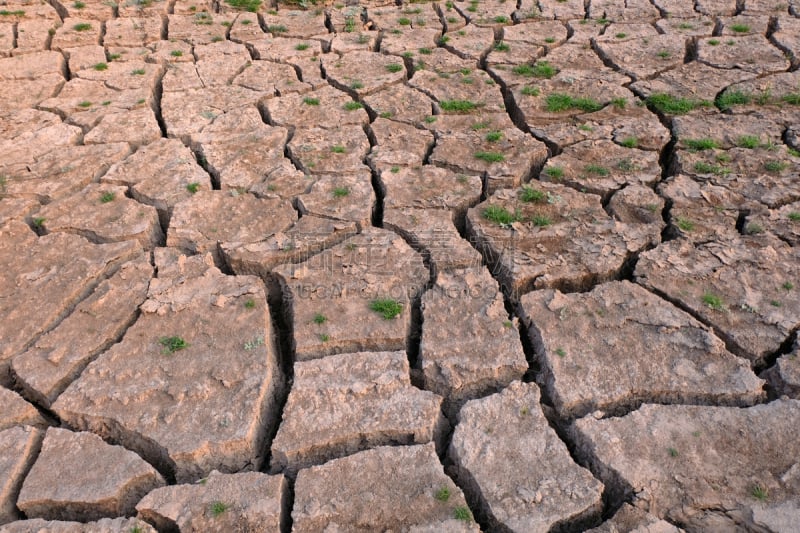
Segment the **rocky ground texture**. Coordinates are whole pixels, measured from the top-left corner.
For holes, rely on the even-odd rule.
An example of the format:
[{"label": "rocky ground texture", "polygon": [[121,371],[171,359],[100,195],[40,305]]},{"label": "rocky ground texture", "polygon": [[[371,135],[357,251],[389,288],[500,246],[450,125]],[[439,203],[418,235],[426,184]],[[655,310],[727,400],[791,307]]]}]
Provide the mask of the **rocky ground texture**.
[{"label": "rocky ground texture", "polygon": [[0,0],[0,533],[15,532],[522,532],[796,532],[800,522],[800,55],[800,0],[357,0],[338,3],[309,0]]}]

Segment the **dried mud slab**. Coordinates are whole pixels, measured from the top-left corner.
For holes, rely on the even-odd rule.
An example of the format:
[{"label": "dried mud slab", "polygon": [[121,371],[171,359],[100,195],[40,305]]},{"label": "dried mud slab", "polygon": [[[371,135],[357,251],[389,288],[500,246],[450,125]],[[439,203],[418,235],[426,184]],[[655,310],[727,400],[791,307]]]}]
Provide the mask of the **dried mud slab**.
[{"label": "dried mud slab", "polygon": [[[135,258],[141,248],[132,242],[95,245],[78,236],[61,233],[38,238],[28,227],[19,222],[12,221],[0,228],[0,285],[2,292],[0,311],[4,319],[0,325],[0,336],[4,340],[0,345],[0,380],[4,379],[10,358],[30,346],[38,336],[54,326],[99,283],[117,269],[120,264]],[[36,320],[30,320],[30,312],[36,309]],[[65,256],[63,250],[68,250],[75,255]]]},{"label": "dried mud slab", "polygon": [[175,529],[181,531],[279,531],[287,495],[286,479],[281,475],[271,476],[254,472],[234,474],[222,474],[213,470],[201,483],[172,486],[155,489],[144,497],[136,506],[140,518],[156,525],[159,530]]},{"label": "dried mud slab", "polygon": [[[411,386],[407,354],[400,352],[367,352],[340,354],[295,364],[293,385],[283,412],[283,420],[271,447],[271,471],[294,471],[370,448],[386,445],[435,443],[440,446],[448,425],[441,411],[442,398],[430,392],[419,390]],[[320,320],[316,330],[326,332],[326,323]]]},{"label": "dried mud slab", "polygon": [[313,11],[299,10],[281,10],[277,15],[273,14],[268,14],[263,17],[265,25],[269,31],[280,35],[284,37],[305,38],[309,38],[319,34],[328,34],[327,29],[325,27],[325,13],[320,10]]},{"label": "dried mud slab", "polygon": [[[470,114],[477,110],[488,113],[503,112],[505,107],[500,89],[485,71],[466,69],[453,74],[432,72],[427,70],[416,72],[414,76],[409,82],[410,86],[419,90],[435,100],[439,109],[446,113]],[[456,107],[447,105],[454,102],[469,103]],[[456,108],[451,111],[451,106]],[[460,110],[465,107],[469,109]]]},{"label": "dried mud slab", "polygon": [[143,533],[157,533],[149,524],[137,518],[104,518],[97,521],[85,523],[66,521],[51,521],[38,518],[34,519],[17,521],[0,528],[1,533],[28,533],[32,532],[65,533],[129,533],[134,530]]},{"label": "dried mud slab", "polygon": [[159,473],[136,454],[121,447],[109,445],[96,435],[84,432],[76,433],[65,429],[49,428],[44,439],[41,451],[22,486],[17,504],[26,517],[53,520],[89,521],[120,516],[131,516],[135,511],[135,505],[145,494],[165,484],[164,480]]},{"label": "dried mud slab", "polygon": [[236,85],[227,85],[200,89],[193,89],[180,92],[164,92],[161,102],[161,109],[168,136],[181,139],[185,144],[189,144],[191,135],[199,133],[218,116],[231,110],[256,104],[269,95],[261,91],[252,90]]},{"label": "dried mud slab", "polygon": [[365,125],[370,121],[365,109],[358,109],[350,110],[346,109],[347,103],[352,101],[349,95],[330,86],[326,86],[311,92],[300,94],[291,94],[267,100],[264,105],[267,114],[272,124],[288,127],[312,127],[328,129],[336,128],[346,125]]},{"label": "dried mud slab", "polygon": [[435,452],[434,443],[425,445],[390,447],[381,447],[300,471],[295,486],[295,500],[292,512],[293,530],[299,533],[319,531],[324,528],[343,530],[381,530],[401,528],[405,531],[427,532],[438,531],[456,532],[479,531],[479,527],[473,522],[461,490],[445,474]]},{"label": "dried mud slab", "polygon": [[439,138],[429,160],[432,164],[446,168],[458,173],[473,175],[486,176],[488,192],[491,193],[500,188],[514,188],[529,180],[530,176],[543,165],[547,157],[547,146],[542,142],[537,140],[515,128],[481,133],[475,132],[449,134]]},{"label": "dried mud slab", "polygon": [[71,382],[77,378],[89,362],[116,342],[136,319],[138,306],[145,300],[153,271],[149,261],[149,254],[140,254],[137,258],[122,265],[114,275],[100,283],[88,297],[79,303],[71,313],[53,329],[38,339],[28,350],[13,358],[11,364],[12,377],[16,385],[21,388],[25,396],[45,407],[49,407],[56,398]]},{"label": "dried mud slab", "polygon": [[459,233],[455,224],[454,215],[451,211],[440,209],[391,208],[385,211],[383,218],[384,227],[400,234],[408,242],[417,249],[421,251],[435,272],[447,271],[459,268],[481,267],[482,263],[482,257]]},{"label": "dried mud slab", "polygon": [[426,94],[405,85],[398,84],[364,97],[364,103],[377,116],[415,125],[421,125],[427,117],[432,116],[433,110],[433,102]]},{"label": "dried mud slab", "polygon": [[42,427],[46,426],[45,420],[36,408],[16,393],[0,386],[0,432],[16,426],[31,426]]},{"label": "dried mud slab", "polygon": [[[800,200],[800,191],[797,186],[796,180],[800,167],[800,158],[781,145],[772,145],[768,142],[755,148],[734,148],[722,153],[718,150],[688,151],[678,151],[673,161],[672,172],[686,174],[700,181],[707,181],[741,195],[751,202],[759,202],[771,208],[775,209]],[[758,142],[744,137],[740,142]]]},{"label": "dried mud slab", "polygon": [[357,222],[335,220],[309,215],[303,215],[288,230],[277,232],[258,242],[238,243],[221,243],[220,247],[228,265],[235,273],[257,275],[266,280],[271,277],[271,272],[274,267],[286,263],[300,263],[324,250],[340,243],[358,232]]},{"label": "dried mud slab", "polygon": [[[656,34],[636,39],[618,39],[614,41],[597,39],[594,44],[601,58],[607,63],[611,63],[617,70],[635,80],[651,78],[663,72],[677,67],[683,64],[686,48],[686,44],[682,36],[672,35],[660,35]],[[618,31],[620,28],[614,28],[609,31]]]},{"label": "dried mud slab", "polygon": [[[502,388],[515,379],[520,379],[528,367],[521,345],[515,319],[511,321],[504,307],[501,290],[486,268],[440,272],[435,285],[422,296],[423,327],[419,357],[425,388],[443,396],[453,404]],[[462,317],[459,321],[453,321],[454,313]]]},{"label": "dried mud slab", "polygon": [[[281,387],[281,373],[273,345],[271,323],[262,282],[253,276],[225,276],[211,265],[210,255],[185,258],[174,251],[159,251],[155,254],[159,277],[151,281],[147,301],[140,306],[141,315],[121,341],[94,361],[53,405],[53,410],[72,427],[93,431],[138,452],[161,471],[181,482],[194,481],[215,469],[225,472],[259,469],[261,463],[266,432],[273,423],[275,398]],[[136,369],[146,369],[145,375]]]},{"label": "dried mud slab", "polygon": [[128,143],[114,143],[113,144],[82,146],[67,146],[48,153],[38,158],[36,162],[10,172],[6,179],[5,193],[13,197],[32,197],[45,203],[77,193],[95,181],[107,171],[111,165],[123,159],[132,152]]},{"label": "dried mud slab", "polygon": [[35,217],[42,221],[38,224],[45,233],[56,233],[61,232],[78,234],[90,241],[99,244],[131,240],[137,242],[143,249],[150,249],[163,244],[164,238],[156,209],[126,197],[127,187],[104,184],[91,184],[77,194],[55,201],[43,207],[35,213]]},{"label": "dried mud slab", "polygon": [[227,27],[222,25],[221,22],[232,22],[235,17],[225,14],[219,14],[213,15],[207,11],[200,11],[193,14],[171,14],[167,15],[168,38],[171,40],[184,41],[194,45],[206,44],[225,39]]},{"label": "dried mud slab", "polygon": [[763,36],[759,35],[749,35],[745,36],[716,39],[717,45],[711,43],[712,39],[707,38],[698,40],[697,47],[697,60],[715,68],[726,69],[738,69],[760,75],[775,73],[787,70],[790,66],[790,62],[782,52]]},{"label": "dried mud slab", "polygon": [[[548,160],[539,176],[540,180],[560,183],[588,193],[600,195],[604,200],[608,200],[613,193],[629,185],[643,185],[652,186],[661,179],[661,169],[657,152],[624,147],[606,139],[596,141],[584,141],[565,147],[561,154]],[[604,163],[609,166],[595,163],[595,161]]]},{"label": "dried mud slab", "polygon": [[626,503],[614,514],[614,516],[599,526],[588,530],[587,533],[610,533],[633,532],[640,533],[644,532],[665,533],[684,533],[683,529],[679,528],[668,522],[660,519],[643,510]]},{"label": "dried mud slab", "polygon": [[[798,520],[797,494],[800,489],[797,460],[799,444],[793,432],[785,429],[800,423],[800,401],[781,400],[749,408],[645,405],[625,417],[598,420],[588,417],[575,422],[572,431],[578,446],[578,455],[588,461],[606,482],[615,498],[630,495],[657,517],[681,524],[688,530],[729,530],[736,529],[781,531]],[[639,451],[634,455],[629,454],[632,447]]]},{"label": "dried mud slab", "polygon": [[160,40],[162,32],[163,20],[159,17],[151,17],[144,16],[140,17],[126,17],[113,19],[105,21],[105,32],[103,38],[103,45],[111,47],[121,47],[134,48],[152,44]]},{"label": "dried mud slab", "polygon": [[373,141],[373,146],[367,158],[369,165],[379,173],[397,167],[420,167],[434,145],[435,139],[434,134],[428,131],[418,129],[410,125],[383,118],[378,118],[369,125],[369,134]]},{"label": "dried mud slab", "polygon": [[360,170],[355,170],[349,174],[334,176],[323,175],[313,183],[307,192],[297,197],[296,204],[298,209],[303,216],[311,215],[334,220],[355,222],[360,231],[369,226],[376,207],[374,195],[371,183],[371,175],[365,166]]},{"label": "dried mud slab", "polygon": [[16,426],[0,431],[0,474],[0,530],[6,531],[2,524],[13,521],[19,517],[16,505],[18,495],[25,477],[36,459],[40,449],[43,437],[43,431],[30,426]]},{"label": "dried mud slab", "polygon": [[233,79],[232,84],[240,86],[257,91],[263,92],[269,95],[285,95],[293,93],[304,93],[314,89],[311,85],[300,81],[295,70],[291,65],[274,63],[270,61],[252,61],[249,67],[245,69]]},{"label": "dried mud slab", "polygon": [[34,162],[38,158],[61,147],[78,144],[82,136],[82,130],[77,127],[64,123],[57,114],[31,109],[24,109],[0,114],[0,129],[3,139],[0,143],[0,149],[4,155],[0,168],[3,173],[7,174],[28,164]]},{"label": "dried mud slab", "polygon": [[753,374],[747,361],[728,353],[723,342],[706,327],[688,314],[640,287],[627,281],[601,284],[588,293],[564,294],[552,290],[536,291],[522,296],[520,314],[529,327],[531,339],[543,370],[542,381],[559,415],[568,418],[580,417],[596,410],[616,412],[645,403],[693,403],[744,406],[763,400],[762,381]]},{"label": "dried mud slab", "polygon": [[635,271],[636,281],[657,292],[712,326],[733,353],[748,359],[754,364],[760,364],[780,347],[800,324],[800,302],[783,288],[784,284],[795,284],[800,278],[799,251],[766,234],[730,240],[724,242],[692,243],[682,239],[671,241],[641,255]]},{"label": "dried mud slab", "polygon": [[[429,274],[420,256],[395,233],[375,228],[366,228],[362,233],[301,263],[282,265],[274,269],[284,291],[289,319],[293,326],[295,359],[301,361],[337,353],[404,349],[411,324],[411,304],[427,281]],[[318,331],[317,314],[325,317],[326,330],[323,335]]]},{"label": "dried mud slab", "polygon": [[775,394],[779,396],[786,396],[800,400],[800,360],[797,359],[800,354],[800,341],[796,341],[792,352],[781,356],[774,365],[762,374],[762,377],[767,380]]},{"label": "dried mud slab", "polygon": [[111,166],[106,174],[102,176],[101,182],[116,185],[123,185],[129,188],[131,197],[141,203],[153,206],[157,210],[162,227],[166,228],[176,204],[191,197],[192,192],[212,190],[209,175],[196,163],[194,154],[177,139],[160,139],[155,142],[141,148],[124,160]]},{"label": "dried mud slab", "polygon": [[406,77],[406,71],[403,62],[389,55],[366,51],[354,51],[339,57],[335,55],[324,55],[321,60],[321,65],[327,79],[338,89],[361,97],[386,88],[390,85],[403,82]]},{"label": "dried mud slab", "polygon": [[599,196],[580,192],[564,186],[543,182],[536,182],[528,188],[498,191],[486,201],[469,210],[467,217],[467,233],[481,251],[506,291],[515,297],[534,289],[551,288],[567,291],[577,290],[617,278],[627,262],[637,253],[660,241],[660,224],[626,223],[612,219],[603,210]]},{"label": "dried mud slab", "polygon": [[709,140],[713,141],[713,148],[727,150],[741,146],[747,142],[749,147],[751,142],[757,147],[780,144],[784,127],[766,117],[750,115],[735,115],[719,113],[710,115],[699,115],[677,116],[672,119],[672,130],[678,142],[676,148],[684,150],[699,150],[696,146],[699,141]]},{"label": "dried mud slab", "polygon": [[430,209],[434,208],[448,209],[454,212],[457,220],[462,219],[468,208],[478,203],[481,195],[482,181],[480,177],[457,174],[449,170],[424,164],[421,168],[399,168],[396,173],[392,169],[382,172],[379,182],[381,194],[384,199],[384,208],[387,214],[393,209],[407,208]]},{"label": "dried mud slab", "polygon": [[200,253],[211,253],[217,266],[225,263],[220,249],[221,243],[238,243],[257,242],[269,235],[288,229],[297,218],[297,214],[289,202],[278,198],[261,199],[249,194],[239,194],[237,191],[200,191],[176,205],[167,235],[167,245],[184,251],[191,254]]},{"label": "dried mud slab", "polygon": [[574,463],[565,445],[549,425],[539,405],[540,397],[536,384],[515,381],[500,393],[466,403],[458,414],[458,421],[448,453],[448,458],[453,461],[456,478],[474,500],[478,501],[482,512],[491,526],[499,530],[546,533],[556,526],[590,522],[597,519],[602,508],[601,497],[603,486],[590,472]]},{"label": "dried mud slab", "polygon": [[744,227],[745,231],[749,233],[758,233],[762,231],[769,231],[794,247],[800,246],[800,202],[795,202],[776,209],[764,211],[758,211],[747,216],[745,220]]},{"label": "dried mud slab", "polygon": [[361,125],[345,125],[329,129],[313,127],[309,128],[297,128],[286,148],[288,156],[293,160],[300,170],[308,174],[323,174],[344,175],[353,174],[366,169],[364,161],[370,149],[369,140]]},{"label": "dried mud slab", "polygon": [[572,116],[562,121],[543,125],[531,125],[531,134],[553,145],[557,153],[561,152],[565,147],[584,141],[612,140],[616,143],[626,147],[660,152],[671,139],[669,130],[662,125],[657,116],[645,107],[626,103],[622,106],[612,105],[595,112]]}]

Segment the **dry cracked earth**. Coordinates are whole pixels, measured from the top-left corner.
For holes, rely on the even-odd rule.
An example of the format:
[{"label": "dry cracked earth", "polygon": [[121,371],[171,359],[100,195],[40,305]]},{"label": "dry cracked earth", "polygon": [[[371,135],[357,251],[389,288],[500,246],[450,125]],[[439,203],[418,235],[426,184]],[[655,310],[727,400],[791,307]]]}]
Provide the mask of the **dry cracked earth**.
[{"label": "dry cracked earth", "polygon": [[800,110],[800,5],[796,0],[485,0],[337,5],[261,5],[255,0],[4,1],[0,10],[0,532],[365,532],[558,531],[635,532],[716,531],[797,532],[800,527]]}]

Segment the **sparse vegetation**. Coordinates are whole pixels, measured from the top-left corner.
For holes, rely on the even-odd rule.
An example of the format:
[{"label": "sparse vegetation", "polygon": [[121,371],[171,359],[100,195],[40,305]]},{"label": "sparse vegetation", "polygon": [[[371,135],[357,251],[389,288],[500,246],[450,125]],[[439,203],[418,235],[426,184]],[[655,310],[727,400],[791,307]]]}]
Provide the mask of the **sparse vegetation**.
[{"label": "sparse vegetation", "polygon": [[480,107],[480,104],[467,100],[443,100],[439,102],[439,106],[443,112],[463,113],[470,112]]},{"label": "sparse vegetation", "polygon": [[316,106],[320,105],[320,101],[318,98],[306,97],[302,100],[304,104],[312,106]]},{"label": "sparse vegetation", "polygon": [[531,217],[531,221],[535,227],[546,227],[552,225],[552,221],[549,217],[542,215],[535,215]]},{"label": "sparse vegetation", "polygon": [[92,29],[92,25],[89,23],[80,23],[73,26],[73,30],[77,32],[81,32],[88,31]]},{"label": "sparse vegetation", "polygon": [[393,299],[383,298],[379,299],[376,299],[370,302],[370,309],[379,314],[386,320],[394,319],[396,317],[402,312],[403,308],[402,304]]},{"label": "sparse vegetation", "polygon": [[708,163],[704,161],[697,161],[694,166],[694,171],[700,174],[708,174],[721,175],[727,172],[722,168],[722,167]]},{"label": "sparse vegetation", "polygon": [[92,66],[93,69],[97,71],[104,71],[108,69],[108,65],[104,62],[100,62]]},{"label": "sparse vegetation", "polygon": [[682,141],[687,147],[689,149],[693,151],[701,151],[715,149],[719,148],[719,144],[714,139],[706,138],[700,139],[685,139]]},{"label": "sparse vegetation", "polygon": [[531,86],[525,85],[521,90],[521,94],[525,95],[526,96],[539,96],[540,92],[540,88]]},{"label": "sparse vegetation", "polygon": [[768,500],[768,490],[760,485],[757,484],[753,486],[751,491],[751,495],[756,499],[762,502]]},{"label": "sparse vegetation", "polygon": [[391,73],[396,73],[402,71],[404,67],[400,64],[396,63],[392,63],[385,66],[386,70]]},{"label": "sparse vegetation", "polygon": [[521,221],[522,217],[519,211],[513,213],[501,206],[490,205],[483,210],[482,215],[484,218],[503,227],[512,225],[512,223]]},{"label": "sparse vegetation", "polygon": [[589,164],[584,167],[585,172],[595,175],[600,176],[607,176],[610,174],[610,170],[607,168],[599,165],[593,164]]},{"label": "sparse vegetation", "polygon": [[85,108],[91,107],[92,103],[93,102],[87,101],[83,101],[78,104],[78,107]]},{"label": "sparse vegetation", "polygon": [[103,203],[109,203],[115,200],[115,193],[111,191],[106,191],[101,194],[100,198],[100,202]]},{"label": "sparse vegetation", "polygon": [[226,512],[230,507],[230,505],[220,501],[216,501],[211,504],[210,509],[211,514],[214,518],[220,516]]},{"label": "sparse vegetation", "polygon": [[143,75],[146,73],[145,69],[135,69],[130,73],[133,75]]},{"label": "sparse vegetation", "polygon": [[742,148],[753,149],[757,148],[760,144],[760,140],[757,136],[749,135],[741,136],[737,139],[737,146]]},{"label": "sparse vegetation", "polygon": [[497,131],[493,131],[488,133],[487,133],[485,137],[485,140],[489,142],[496,142],[500,141],[503,137],[503,136],[502,132]]},{"label": "sparse vegetation", "polygon": [[199,190],[200,184],[197,182],[193,182],[186,185],[186,187],[187,191],[193,194],[197,192]]},{"label": "sparse vegetation", "polygon": [[557,348],[555,351],[556,355],[563,358],[566,354],[565,350],[562,348]]},{"label": "sparse vegetation", "polygon": [[546,202],[548,197],[546,192],[532,187],[528,185],[523,186],[520,198],[523,202],[530,203],[542,203]]},{"label": "sparse vegetation", "polygon": [[349,195],[350,191],[348,187],[335,187],[333,190],[332,195],[333,193],[334,198],[341,198],[345,197]]},{"label": "sparse vegetation", "polygon": [[244,307],[247,309],[253,309],[256,307],[256,303],[254,299],[250,298],[251,299],[246,300],[244,304]]},{"label": "sparse vegetation", "polygon": [[313,322],[316,324],[320,325],[325,323],[326,321],[327,323],[327,317],[321,313],[317,313],[313,318]]},{"label": "sparse vegetation", "polygon": [[746,33],[750,32],[750,28],[748,25],[742,24],[734,24],[730,26],[731,30],[736,33]]},{"label": "sparse vegetation", "polygon": [[441,502],[447,502],[449,499],[451,494],[450,490],[446,487],[442,487],[434,495],[435,499]]},{"label": "sparse vegetation", "polygon": [[637,137],[626,137],[620,141],[620,145],[627,148],[635,148],[637,147],[639,142]]},{"label": "sparse vegetation", "polygon": [[183,52],[180,50],[172,50],[169,54],[173,57],[181,57],[183,56]]},{"label": "sparse vegetation", "polygon": [[178,351],[182,350],[188,347],[189,345],[184,339],[178,336],[172,336],[168,337],[162,337],[158,340],[162,347],[162,354],[171,354]]},{"label": "sparse vegetation", "polygon": [[264,345],[264,336],[258,336],[249,341],[246,341],[243,346],[246,351],[250,351],[254,350],[260,346]]},{"label": "sparse vegetation", "polygon": [[708,102],[676,97],[665,93],[654,93],[646,99],[646,104],[654,108],[660,112],[671,115],[680,115],[685,114],[697,108],[710,105]]},{"label": "sparse vegetation", "polygon": [[566,111],[572,109],[576,109],[587,112],[594,112],[603,108],[602,104],[590,98],[583,98],[585,97],[576,98],[564,93],[551,93],[546,98],[545,105],[548,112],[557,112]]},{"label": "sparse vegetation", "polygon": [[284,25],[269,25],[267,28],[268,32],[275,34],[278,33],[284,33],[288,32],[288,28]]},{"label": "sparse vegetation", "polygon": [[532,65],[524,64],[516,66],[511,71],[516,74],[527,77],[534,77],[548,79],[552,78],[558,71],[557,69],[545,61],[540,61]]},{"label": "sparse vegetation", "polygon": [[510,51],[511,47],[506,43],[502,41],[500,41],[494,46],[494,50],[500,52],[506,52]]},{"label": "sparse vegetation", "polygon": [[788,219],[793,222],[800,222],[800,212],[790,212],[787,216]]},{"label": "sparse vegetation", "polygon": [[667,450],[671,458],[672,457],[678,457],[679,453],[678,450],[673,447],[669,447]]},{"label": "sparse vegetation", "polygon": [[705,292],[702,297],[702,302],[707,306],[712,309],[716,311],[722,311],[725,307],[722,299],[718,296],[710,292]]},{"label": "sparse vegetation", "polygon": [[715,103],[720,110],[727,110],[736,105],[745,105],[750,103],[752,99],[752,96],[741,91],[727,90],[719,96],[718,96]]},{"label": "sparse vegetation", "polygon": [[483,151],[478,151],[473,154],[475,158],[483,161],[489,163],[494,163],[501,162],[505,161],[505,156],[501,153],[497,152]]},{"label": "sparse vegetation", "polygon": [[307,43],[300,43],[295,46],[295,50],[299,51],[303,51],[308,49],[310,45]]},{"label": "sparse vegetation", "polygon": [[686,218],[682,217],[677,217],[675,220],[676,225],[680,230],[685,232],[689,232],[694,230],[694,223],[690,220]]},{"label": "sparse vegetation", "polygon": [[771,160],[768,161],[764,162],[764,168],[769,172],[778,173],[783,171],[787,169],[789,165],[783,161]]},{"label": "sparse vegetation", "polygon": [[543,171],[545,175],[551,179],[558,181],[564,176],[564,168],[557,166],[548,166]]},{"label": "sparse vegetation", "polygon": [[472,512],[466,507],[462,506],[458,507],[454,510],[454,518],[462,521],[469,522],[473,522]]}]

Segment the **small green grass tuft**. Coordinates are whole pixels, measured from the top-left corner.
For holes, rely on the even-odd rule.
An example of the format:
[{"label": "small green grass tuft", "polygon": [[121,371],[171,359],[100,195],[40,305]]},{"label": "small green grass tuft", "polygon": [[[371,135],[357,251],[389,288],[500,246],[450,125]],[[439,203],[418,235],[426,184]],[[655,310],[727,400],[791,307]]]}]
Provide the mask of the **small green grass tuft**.
[{"label": "small green grass tuft", "polygon": [[312,106],[316,106],[320,105],[320,101],[318,98],[306,97],[302,100],[304,104]]},{"label": "small green grass tuft", "polygon": [[747,33],[750,31],[750,27],[748,25],[742,24],[734,24],[730,26],[731,30],[736,33]]},{"label": "small green grass tuft", "polygon": [[786,162],[774,160],[770,160],[765,162],[764,163],[764,168],[769,172],[779,173],[787,169],[789,165]]},{"label": "small green grass tuft", "polygon": [[780,99],[787,104],[794,105],[800,105],[800,92],[794,92],[785,95]]},{"label": "small green grass tuft", "polygon": [[678,217],[674,220],[676,225],[681,231],[688,232],[693,231],[695,226],[693,222],[686,218],[682,217]]},{"label": "small green grass tuft", "polygon": [[146,73],[145,69],[136,69],[132,71],[131,70],[131,75],[143,75]]},{"label": "small green grass tuft", "polygon": [[403,308],[402,304],[393,299],[381,298],[383,299],[377,299],[370,302],[370,309],[379,314],[386,320],[394,319],[396,317],[402,312]]},{"label": "small green grass tuft", "polygon": [[495,17],[494,16],[493,20],[495,23],[502,24],[509,22],[509,18],[508,17],[503,15],[500,15]]},{"label": "small green grass tuft", "polygon": [[348,187],[335,187],[333,190],[332,195],[333,193],[334,198],[341,198],[345,197],[349,195],[350,191]]},{"label": "small green grass tuft", "polygon": [[159,340],[159,344],[161,344],[163,348],[162,351],[163,354],[170,354],[179,351],[188,347],[189,345],[184,339],[178,336],[173,336],[169,337],[161,337]]},{"label": "small green grass tuft", "polygon": [[745,233],[751,235],[762,234],[765,230],[761,225],[757,223],[749,223],[745,228]]},{"label": "small green grass tuft", "polygon": [[557,348],[555,351],[556,355],[557,355],[562,358],[566,356],[566,352],[565,351],[563,348]]},{"label": "small green grass tuft", "polygon": [[501,162],[505,161],[505,157],[502,153],[496,152],[482,151],[478,151],[473,154],[475,158],[483,161],[489,163],[494,163]]},{"label": "small green grass tuft", "polygon": [[720,41],[717,39],[709,39],[711,40],[707,41],[710,46],[716,46],[720,44]]},{"label": "small green grass tuft", "polygon": [[787,216],[788,219],[793,222],[800,222],[800,212],[790,212]]},{"label": "small green grass tuft", "polygon": [[394,63],[392,63],[385,66],[386,70],[391,73],[396,73],[402,71],[404,67],[400,64]]},{"label": "small green grass tuft", "polygon": [[501,226],[507,226],[513,223],[521,220],[521,214],[518,212],[513,213],[501,206],[490,205],[483,210],[482,215],[484,218]]},{"label": "small green grass tuft", "polygon": [[173,57],[181,57],[183,56],[183,52],[180,50],[172,50],[169,54]]},{"label": "small green grass tuft", "polygon": [[435,499],[441,502],[447,502],[449,499],[451,494],[450,490],[446,487],[442,487],[434,495]]},{"label": "small green grass tuft", "polygon": [[678,457],[679,453],[678,450],[672,447],[669,447],[667,450],[671,458],[672,457]]},{"label": "small green grass tuft", "polygon": [[399,25],[406,26],[411,25],[411,21],[409,18],[405,17],[402,17],[397,20],[397,21]]},{"label": "small green grass tuft", "polygon": [[502,41],[500,41],[494,46],[494,50],[500,52],[506,52],[510,51],[511,47],[506,43]]},{"label": "small green grass tuft", "polygon": [[186,190],[192,194],[196,193],[199,189],[200,185],[198,182],[193,182],[186,185]]},{"label": "small green grass tuft", "polygon": [[702,301],[705,305],[714,310],[718,311],[722,311],[725,307],[723,302],[721,298],[714,294],[709,292],[705,292],[702,297]]},{"label": "small green grass tuft", "polygon": [[576,98],[564,93],[552,93],[547,96],[545,103],[548,112],[559,112],[572,109],[576,109],[587,112],[593,112],[598,111],[604,107],[600,103],[593,99],[584,97]]},{"label": "small green grass tuft", "polygon": [[585,172],[599,176],[607,176],[610,174],[610,170],[607,168],[599,165],[593,164],[589,164],[584,167]]},{"label": "small green grass tuft", "polygon": [[331,339],[330,338],[329,334],[326,334],[324,333],[319,335],[319,338],[321,342],[327,342]]},{"label": "small green grass tuft", "polygon": [[710,105],[706,102],[677,97],[664,93],[654,93],[646,99],[646,103],[660,112],[671,115],[680,115],[685,114],[699,107]]},{"label": "small green grass tuft", "polygon": [[216,501],[211,504],[210,509],[212,516],[216,517],[220,516],[226,512],[230,507],[230,505],[220,501]]},{"label": "small green grass tuft", "polygon": [[544,174],[550,178],[554,180],[560,180],[564,175],[564,168],[557,166],[549,166],[544,169]]},{"label": "small green grass tuft", "polygon": [[282,25],[271,25],[267,27],[268,32],[273,33],[284,33],[288,32],[288,28],[286,26]]},{"label": "small green grass tuft", "polygon": [[100,62],[92,66],[93,69],[97,71],[104,71],[108,69],[108,65],[104,62]]},{"label": "small green grass tuft", "polygon": [[703,161],[697,161],[694,166],[694,171],[700,174],[708,174],[721,175],[725,173],[724,169],[720,166],[711,164]]},{"label": "small green grass tuft", "polygon": [[639,142],[637,137],[626,137],[620,141],[620,145],[627,148],[635,148],[637,147]]},{"label": "small green grass tuft", "polygon": [[756,499],[762,502],[768,500],[768,490],[760,485],[754,485],[751,491],[751,495]]},{"label": "small green grass tuft", "polygon": [[363,104],[359,102],[355,101],[352,101],[348,102],[343,106],[345,110],[350,111],[358,110],[363,108]]},{"label": "small green grass tuft", "polygon": [[83,101],[79,103],[78,106],[82,108],[87,108],[91,106],[92,104],[92,102],[88,101]]},{"label": "small green grass tuft", "polygon": [[547,201],[547,193],[541,190],[532,187],[528,185],[522,186],[522,192],[520,198],[523,202],[530,203],[543,203]]},{"label": "small green grass tuft", "polygon": [[311,46],[307,43],[300,43],[295,46],[295,50],[299,51],[303,51],[308,49]]},{"label": "small green grass tuft", "polygon": [[340,145],[335,145],[331,147],[331,152],[341,154],[346,153],[346,149],[344,146]]},{"label": "small green grass tuft", "polygon": [[244,304],[244,307],[247,309],[253,309],[256,307],[256,303],[254,299],[250,298],[251,299],[246,300]]},{"label": "small green grass tuft", "polygon": [[685,139],[682,141],[687,147],[689,149],[693,151],[701,151],[719,148],[719,143],[713,139],[707,138],[703,138],[701,139]]},{"label": "small green grass tuft", "polygon": [[463,506],[461,507],[457,507],[454,511],[454,518],[466,522],[472,522],[473,520],[472,514],[469,508]]},{"label": "small green grass tuft", "polygon": [[480,105],[469,100],[443,100],[439,102],[439,107],[445,112],[470,112],[480,107]]},{"label": "small green grass tuft", "polygon": [[327,317],[322,314],[318,313],[314,315],[313,321],[314,323],[319,325],[323,324],[327,321]]},{"label": "small green grass tuft", "polygon": [[534,226],[539,227],[546,227],[552,225],[553,221],[549,217],[542,215],[535,215],[530,219]]},{"label": "small green grass tuft", "polygon": [[32,219],[32,223],[35,228],[42,228],[44,223],[46,219],[43,217],[36,217]]},{"label": "small green grass tuft", "polygon": [[89,23],[80,23],[73,26],[73,30],[77,32],[81,32],[91,30],[93,26]]},{"label": "small green grass tuft", "polygon": [[487,133],[485,137],[485,140],[489,142],[496,142],[500,141],[503,137],[503,136],[502,132],[497,131],[493,131],[488,133]]},{"label": "small green grass tuft", "polygon": [[115,200],[115,193],[111,191],[107,191],[101,194],[100,201],[102,203],[109,203]]},{"label": "small green grass tuft", "polygon": [[518,65],[512,69],[512,72],[518,75],[529,77],[534,77],[548,79],[552,78],[556,74],[558,73],[558,70],[546,61],[539,61],[532,66],[527,64]]},{"label": "small green grass tuft", "polygon": [[755,149],[760,145],[760,141],[759,137],[752,135],[744,135],[746,136],[741,136],[737,139],[736,143],[738,147],[750,149]]},{"label": "small green grass tuft", "polygon": [[736,105],[745,105],[750,103],[752,99],[752,96],[741,91],[727,90],[717,98],[715,103],[720,110],[727,110]]},{"label": "small green grass tuft", "polygon": [[525,95],[526,96],[539,96],[540,92],[540,88],[531,86],[525,85],[521,90],[521,94]]}]

